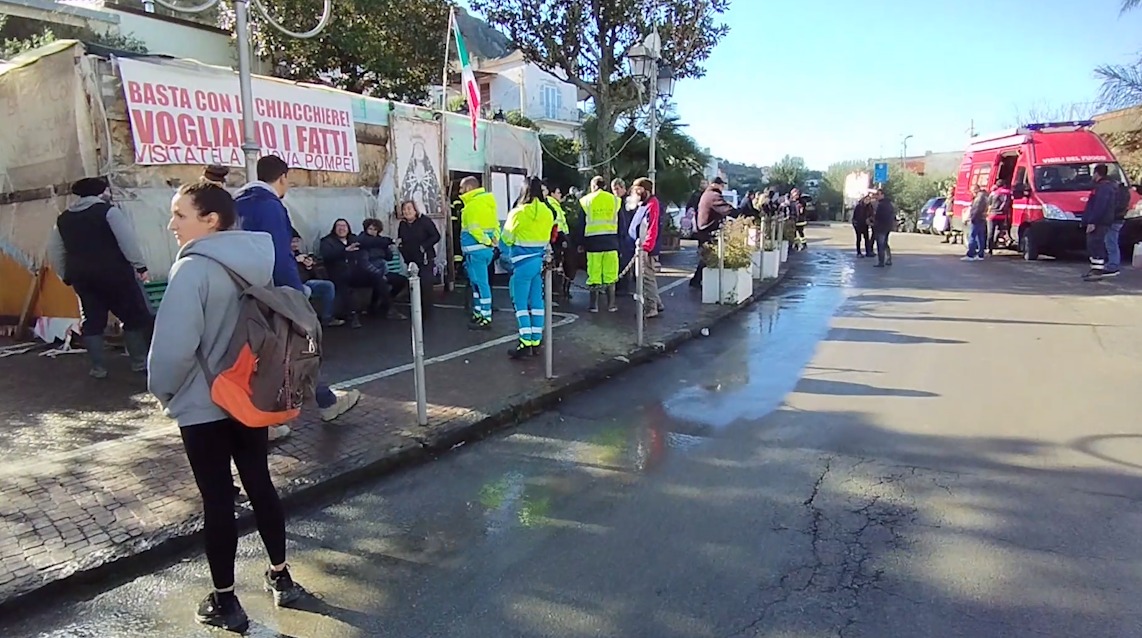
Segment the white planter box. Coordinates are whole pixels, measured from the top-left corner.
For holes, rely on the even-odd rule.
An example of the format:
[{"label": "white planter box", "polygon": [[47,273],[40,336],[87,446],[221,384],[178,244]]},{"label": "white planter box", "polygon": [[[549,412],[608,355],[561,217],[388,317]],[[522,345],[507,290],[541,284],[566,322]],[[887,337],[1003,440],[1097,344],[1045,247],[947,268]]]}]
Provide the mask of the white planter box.
[{"label": "white planter box", "polygon": [[[705,268],[703,272],[702,285],[702,304],[738,304],[743,303],[753,294],[753,281],[750,268],[746,268],[734,270],[720,270],[716,268]],[[721,281],[721,296],[719,299],[719,277]]]},{"label": "white planter box", "polygon": [[750,247],[760,247],[762,240],[760,228],[749,228],[748,233],[747,242]]},{"label": "white planter box", "polygon": [[781,260],[781,255],[779,251],[776,250],[772,251],[766,251],[762,253],[761,274],[761,279],[770,279],[778,277]]},{"label": "white planter box", "polygon": [[788,240],[782,240],[780,246],[780,263],[784,263],[787,261],[789,253],[790,243]]},{"label": "white planter box", "polygon": [[752,279],[758,279],[763,278],[762,271],[762,257],[763,253],[760,249],[751,254],[751,265],[750,270]]}]

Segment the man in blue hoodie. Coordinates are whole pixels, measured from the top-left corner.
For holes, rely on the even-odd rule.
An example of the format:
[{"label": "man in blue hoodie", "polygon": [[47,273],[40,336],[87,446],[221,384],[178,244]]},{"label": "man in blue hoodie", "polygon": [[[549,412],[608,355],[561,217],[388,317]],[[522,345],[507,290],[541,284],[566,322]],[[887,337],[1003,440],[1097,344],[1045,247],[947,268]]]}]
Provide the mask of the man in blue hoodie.
[{"label": "man in blue hoodie", "polygon": [[1112,270],[1106,267],[1107,257],[1106,236],[1115,219],[1115,210],[1117,199],[1117,185],[1108,178],[1108,166],[1100,163],[1093,168],[1095,183],[1082,214],[1082,220],[1086,233],[1088,254],[1091,267],[1083,280],[1096,281],[1106,277],[1117,276],[1119,272],[1116,267]]},{"label": "man in blue hoodie", "polygon": [[[293,228],[286,208],[282,200],[289,188],[287,163],[278,156],[268,155],[258,160],[256,168],[258,180],[245,185],[236,193],[235,202],[237,215],[242,230],[268,233],[272,238],[275,256],[273,274],[274,286],[288,286],[304,292],[291,247]],[[331,421],[354,407],[360,398],[360,391],[334,392],[325,383],[319,383],[316,390],[316,399],[323,421]],[[280,438],[289,432],[285,429],[272,438]]]}]

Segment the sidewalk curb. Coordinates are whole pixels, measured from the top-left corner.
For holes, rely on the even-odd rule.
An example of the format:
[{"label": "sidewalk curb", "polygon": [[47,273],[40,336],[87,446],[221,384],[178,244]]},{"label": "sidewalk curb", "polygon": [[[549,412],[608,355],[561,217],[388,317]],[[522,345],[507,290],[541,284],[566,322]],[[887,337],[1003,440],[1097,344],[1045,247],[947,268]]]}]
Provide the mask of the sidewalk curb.
[{"label": "sidewalk curb", "polygon": [[[736,315],[766,296],[783,281],[794,266],[791,260],[777,278],[756,283],[754,293],[745,301],[697,325],[675,330],[662,340],[605,360],[590,368],[556,378],[522,400],[474,421],[459,419],[446,423],[423,436],[412,429],[406,430],[403,444],[387,449],[370,450],[369,455],[343,458],[328,466],[322,475],[304,477],[278,488],[288,515],[312,507],[367,480],[386,475],[403,468],[433,460],[459,445],[479,440],[499,431],[512,427],[559,404],[566,398],[600,384],[612,377],[672,352],[707,329]],[[104,554],[101,562],[0,601],[0,616],[11,614],[17,618],[52,605],[61,597],[85,597],[168,565],[175,559],[201,544],[201,518],[199,514],[188,523],[169,528],[143,541],[124,545]],[[237,519],[240,535],[255,530],[253,512],[244,507]],[[146,543],[138,552],[129,549]]]}]

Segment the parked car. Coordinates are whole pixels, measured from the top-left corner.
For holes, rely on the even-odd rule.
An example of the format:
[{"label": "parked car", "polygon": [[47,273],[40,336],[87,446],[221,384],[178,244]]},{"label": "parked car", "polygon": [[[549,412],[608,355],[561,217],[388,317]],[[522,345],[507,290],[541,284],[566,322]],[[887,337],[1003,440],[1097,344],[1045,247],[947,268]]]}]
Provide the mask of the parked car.
[{"label": "parked car", "polygon": [[928,200],[920,209],[917,215],[916,232],[925,233],[935,233],[942,232],[934,229],[934,224],[937,214],[937,210],[943,207],[945,200],[943,197],[936,197]]}]

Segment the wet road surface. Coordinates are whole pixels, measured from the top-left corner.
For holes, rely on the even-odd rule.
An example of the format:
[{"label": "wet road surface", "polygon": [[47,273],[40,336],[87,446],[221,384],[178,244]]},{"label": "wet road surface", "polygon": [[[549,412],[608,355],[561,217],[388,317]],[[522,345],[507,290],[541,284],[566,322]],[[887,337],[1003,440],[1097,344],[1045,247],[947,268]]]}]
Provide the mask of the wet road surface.
[{"label": "wet road surface", "polygon": [[[294,576],[315,594],[301,610],[273,610],[259,586],[265,557],[255,534],[240,544],[239,594],[254,623],[247,635],[266,637],[684,637],[1142,636],[1142,585],[1138,570],[1142,449],[1134,390],[1140,373],[1139,277],[1089,286],[1077,281],[1081,263],[1024,263],[1009,258],[968,265],[928,237],[894,237],[897,266],[879,271],[848,254],[846,229],[815,229],[809,263],[774,295],[663,361],[643,366],[501,436],[467,446],[435,462],[365,486],[328,507],[295,514],[288,525]],[[61,638],[223,635],[192,624],[193,607],[209,585],[204,561],[197,556],[82,599],[56,601],[27,617],[0,620],[0,636]]]}]

